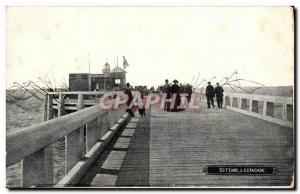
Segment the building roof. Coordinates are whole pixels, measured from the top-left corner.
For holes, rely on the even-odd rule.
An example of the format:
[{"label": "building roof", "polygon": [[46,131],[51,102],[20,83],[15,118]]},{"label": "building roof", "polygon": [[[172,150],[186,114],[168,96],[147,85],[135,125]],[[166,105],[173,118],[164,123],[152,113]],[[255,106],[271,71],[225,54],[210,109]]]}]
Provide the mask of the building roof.
[{"label": "building roof", "polygon": [[116,67],[110,71],[112,72],[110,73],[125,73],[127,72],[123,69],[117,66],[118,67]]}]

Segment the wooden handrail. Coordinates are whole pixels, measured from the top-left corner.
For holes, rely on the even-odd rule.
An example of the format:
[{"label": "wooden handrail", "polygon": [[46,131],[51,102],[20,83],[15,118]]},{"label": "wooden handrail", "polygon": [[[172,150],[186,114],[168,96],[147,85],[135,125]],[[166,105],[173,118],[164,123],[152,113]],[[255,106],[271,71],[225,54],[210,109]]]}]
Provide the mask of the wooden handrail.
[{"label": "wooden handrail", "polygon": [[[61,94],[66,95],[80,95],[78,94],[87,95],[102,95],[106,93],[120,94],[124,94],[124,91],[70,91],[66,92],[48,92],[49,95],[57,95]],[[133,93],[137,92],[137,90],[132,90],[132,94]]]},{"label": "wooden handrail", "polygon": [[92,91],[70,91],[68,92],[48,92],[48,94],[53,95],[63,94],[66,95],[75,95],[79,94],[88,95],[96,95],[108,93],[117,93],[121,91],[96,91],[98,92],[94,91],[96,92]]},{"label": "wooden handrail", "polygon": [[[237,93],[224,93],[224,102],[227,109],[251,116],[287,127],[292,128],[294,127],[293,122],[293,111],[288,111],[288,106],[293,106],[293,97],[272,96]],[[274,103],[281,104],[281,118],[274,117]],[[263,102],[262,109],[262,113],[258,112],[259,107],[258,102]],[[247,104],[247,99],[249,102],[249,107]],[[234,106],[234,99],[236,100]],[[229,102],[226,101],[229,100]]]},{"label": "wooden handrail", "polygon": [[240,93],[224,93],[224,96],[228,96],[233,97],[247,99],[259,101],[266,101],[275,103],[292,104],[293,104],[293,97],[274,96],[264,95],[248,94]]},{"label": "wooden handrail", "polygon": [[[84,172],[98,156],[114,135],[118,129],[120,129],[130,116],[123,110],[124,106],[122,103],[117,109],[113,109],[116,100],[110,101],[111,109],[104,110],[101,104],[83,100],[85,95],[89,96],[104,94],[104,92],[53,92],[45,96],[44,109],[44,122],[27,127],[15,129],[11,132],[7,133],[6,140],[7,141],[6,148],[6,167],[10,166],[22,160],[22,170],[21,177],[22,187],[39,187],[52,186],[56,183],[54,179],[54,152],[56,143],[64,138],[64,150],[65,154],[64,163],[65,171],[64,169],[65,177],[59,183],[63,185],[70,184],[75,184],[80,179]],[[72,106],[66,107],[64,96],[69,94],[77,96],[76,103],[72,103]],[[117,94],[121,91],[113,91],[112,94]],[[85,108],[90,105],[95,106]],[[54,98],[55,95],[59,98]],[[74,110],[78,111],[72,113]]]},{"label": "wooden handrail", "polygon": [[[238,93],[224,93],[223,103],[225,108],[227,109],[258,118],[264,120],[284,126],[291,128],[295,127],[294,126],[293,121],[293,112],[290,107],[294,107],[294,98],[292,97],[279,96],[263,95],[252,94]],[[281,104],[281,118],[274,117],[274,104]],[[263,109],[261,114],[255,109],[258,109],[258,102],[263,102]],[[204,92],[200,93],[194,92],[198,95],[202,96],[206,100]],[[250,103],[247,106],[247,100]],[[235,105],[234,107],[234,103],[236,103]],[[233,100],[236,99],[236,101]]]},{"label": "wooden handrail", "polygon": [[7,134],[6,141],[6,149],[7,153],[6,158],[6,166],[9,166],[19,161],[23,158],[32,154],[56,141],[88,123],[93,120],[105,113],[99,104],[92,107],[83,109],[79,111],[50,120],[27,127],[15,130]]}]

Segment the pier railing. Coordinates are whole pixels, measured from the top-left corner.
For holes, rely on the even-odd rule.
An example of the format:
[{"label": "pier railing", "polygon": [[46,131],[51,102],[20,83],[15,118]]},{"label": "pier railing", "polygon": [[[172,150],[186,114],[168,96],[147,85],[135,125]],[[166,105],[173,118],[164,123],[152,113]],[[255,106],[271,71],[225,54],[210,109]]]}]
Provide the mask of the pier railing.
[{"label": "pier railing", "polygon": [[238,93],[224,93],[224,102],[227,109],[235,111],[244,114],[258,118],[271,122],[291,128],[293,128],[293,116],[294,118],[293,109],[293,98],[291,97],[272,96],[262,95],[258,95]]},{"label": "pier railing", "polygon": [[44,116],[45,114],[45,120],[49,119],[49,116],[51,119],[51,114],[55,114],[52,116],[58,116],[62,115],[66,113],[70,113],[75,111],[80,110],[83,108],[94,106],[94,105],[99,104],[101,96],[105,93],[107,92],[115,94],[122,93],[121,91],[109,91],[103,92],[105,91],[97,92],[90,92],[86,91],[78,92],[73,91],[75,92],[49,92],[45,97],[45,111]]},{"label": "pier railing", "polygon": [[[293,128],[294,112],[294,106],[293,97],[274,96],[266,95],[261,95],[238,93],[224,93],[223,102],[224,107],[227,109],[258,118],[264,120],[284,126],[291,128]],[[199,92],[195,93],[202,101],[206,102],[206,98],[204,93]],[[216,105],[216,98],[215,103]]]},{"label": "pier railing", "polygon": [[[49,120],[31,126],[16,130],[7,134],[6,141],[6,167],[10,166],[22,160],[22,187],[53,187],[54,183],[53,166],[53,144],[60,140],[61,138],[65,138],[65,177],[59,181],[55,186],[64,186],[76,184],[100,153],[116,132],[126,121],[129,116],[124,110],[124,106],[120,106],[117,110],[104,111],[100,104],[80,110],[84,107],[77,104],[78,111],[64,116],[61,112],[58,118],[51,119],[51,114],[46,115]],[[52,102],[51,98],[47,102]],[[80,97],[76,100],[80,101]]]},{"label": "pier railing", "polygon": [[[58,117],[65,114],[71,113],[80,109],[90,107],[100,103],[100,98],[104,95],[102,94],[109,93],[115,95],[124,94],[124,92],[122,91],[104,91],[96,92],[82,91],[80,92],[76,91],[73,91],[69,92],[49,92],[45,97],[44,120],[48,120],[54,117]],[[134,95],[136,91],[132,91],[133,95]]]}]

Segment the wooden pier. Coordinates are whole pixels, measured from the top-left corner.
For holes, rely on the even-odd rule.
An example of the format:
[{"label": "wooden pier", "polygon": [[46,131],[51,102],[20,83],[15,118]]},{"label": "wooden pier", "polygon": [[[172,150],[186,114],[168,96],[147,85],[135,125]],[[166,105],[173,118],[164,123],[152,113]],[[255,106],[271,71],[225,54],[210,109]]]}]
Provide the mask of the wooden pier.
[{"label": "wooden pier", "polygon": [[[225,94],[224,101],[226,109],[206,109],[204,102],[198,111],[167,112],[154,108],[146,110],[146,117],[137,116],[132,118],[126,113],[124,105],[113,111],[103,111],[99,104],[99,97],[104,93],[73,93],[72,93],[51,93],[46,99],[45,122],[13,131],[7,134],[7,167],[22,160],[22,187],[80,187],[84,186],[95,187],[126,187],[141,186],[160,187],[195,186],[200,187],[221,186],[284,186],[289,187],[292,183],[295,162],[294,145],[293,98],[231,93]],[[278,175],[258,176],[228,176],[206,175],[203,170],[205,166],[213,164],[262,165],[276,166],[279,170]],[[53,144],[61,138],[65,138],[65,175],[59,182],[54,182],[53,173]]]}]

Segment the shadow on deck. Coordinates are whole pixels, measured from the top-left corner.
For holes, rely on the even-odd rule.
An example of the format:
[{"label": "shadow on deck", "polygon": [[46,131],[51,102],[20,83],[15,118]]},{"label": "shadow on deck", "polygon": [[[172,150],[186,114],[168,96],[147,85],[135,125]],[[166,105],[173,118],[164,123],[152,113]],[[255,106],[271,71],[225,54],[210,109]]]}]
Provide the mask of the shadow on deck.
[{"label": "shadow on deck", "polygon": [[149,186],[149,181],[150,153],[149,149],[150,139],[150,110],[148,110],[143,118],[138,115],[130,120],[126,127],[118,131],[113,140],[109,144],[102,154],[85,176],[78,186],[104,187],[117,186]]}]

